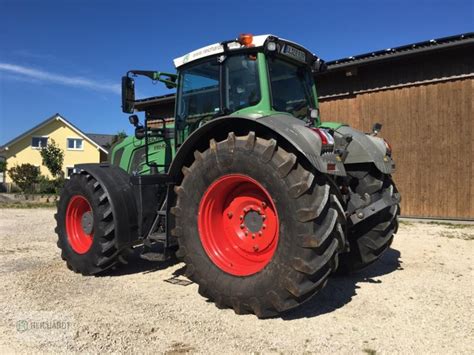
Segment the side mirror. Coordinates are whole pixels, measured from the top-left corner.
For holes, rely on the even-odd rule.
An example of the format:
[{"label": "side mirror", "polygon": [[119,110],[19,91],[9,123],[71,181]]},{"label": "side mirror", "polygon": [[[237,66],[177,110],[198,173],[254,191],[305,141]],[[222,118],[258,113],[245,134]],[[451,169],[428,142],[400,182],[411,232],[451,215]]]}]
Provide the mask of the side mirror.
[{"label": "side mirror", "polygon": [[134,111],[135,96],[134,83],[134,79],[131,78],[127,76],[123,76],[122,79],[122,111],[125,113],[133,113]]},{"label": "side mirror", "polygon": [[375,136],[380,132],[382,128],[382,124],[378,123],[375,123],[372,128],[372,135]]}]

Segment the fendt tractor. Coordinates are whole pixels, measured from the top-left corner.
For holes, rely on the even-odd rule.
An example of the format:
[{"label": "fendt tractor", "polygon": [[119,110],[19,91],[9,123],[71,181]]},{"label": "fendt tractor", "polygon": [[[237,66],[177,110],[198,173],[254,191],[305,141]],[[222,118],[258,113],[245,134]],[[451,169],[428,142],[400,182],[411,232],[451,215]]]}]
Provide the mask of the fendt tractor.
[{"label": "fendt tractor", "polygon": [[[325,69],[325,62],[300,45],[271,35],[254,36],[245,34],[236,39],[204,47],[174,60],[178,74],[131,69],[122,79],[122,108],[135,128],[135,134],[114,147],[110,163],[77,165],[61,194],[56,217],[59,249],[69,269],[84,275],[94,275],[127,262],[127,257],[140,253],[144,259],[163,261],[176,256],[186,263],[186,277],[199,285],[199,293],[220,307],[233,309],[237,314],[254,313],[260,318],[274,316],[299,306],[323,288],[332,273],[358,270],[377,260],[390,245],[398,227],[400,196],[391,178],[394,166],[390,144],[376,136],[382,125],[376,123],[370,133],[360,132],[342,123],[322,122],[320,118],[314,76]],[[135,77],[140,75],[163,83],[169,88],[176,88],[175,118],[162,117],[135,98]],[[139,119],[137,112],[144,112],[143,120]]]}]

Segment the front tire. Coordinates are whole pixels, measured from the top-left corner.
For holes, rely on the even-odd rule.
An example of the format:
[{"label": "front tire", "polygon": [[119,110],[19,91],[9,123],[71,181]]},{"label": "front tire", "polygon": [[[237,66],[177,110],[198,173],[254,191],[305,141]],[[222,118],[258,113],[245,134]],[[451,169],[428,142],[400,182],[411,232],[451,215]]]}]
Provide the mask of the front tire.
[{"label": "front tire", "polygon": [[58,211],[56,215],[57,226],[55,230],[58,235],[57,245],[61,251],[61,258],[66,261],[67,267],[75,272],[85,275],[91,275],[99,273],[110,268],[121,261],[125,261],[123,257],[117,250],[115,223],[110,202],[110,197],[97,180],[91,175],[84,172],[79,174],[73,174],[65,185],[59,200]]},{"label": "front tire", "polygon": [[178,239],[179,247],[178,255],[186,262],[186,275],[199,285],[200,294],[215,302],[218,307],[233,308],[237,314],[255,313],[259,318],[273,316],[296,307],[307,300],[325,285],[330,274],[338,267],[338,253],[344,246],[344,213],[337,197],[333,194],[325,176],[315,171],[308,171],[297,161],[297,157],[278,146],[276,140],[259,138],[252,132],[245,136],[236,136],[232,132],[220,143],[211,138],[209,146],[204,152],[195,151],[195,159],[191,166],[183,168],[184,177],[181,185],[176,187],[177,201],[171,212],[175,215],[175,228],[172,232]]}]

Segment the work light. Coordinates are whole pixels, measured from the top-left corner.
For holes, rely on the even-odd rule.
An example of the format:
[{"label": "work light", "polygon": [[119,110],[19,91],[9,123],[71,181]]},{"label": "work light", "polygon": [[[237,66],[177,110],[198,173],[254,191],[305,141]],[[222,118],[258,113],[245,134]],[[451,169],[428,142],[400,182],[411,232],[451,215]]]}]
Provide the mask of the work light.
[{"label": "work light", "polygon": [[271,41],[267,43],[266,48],[268,51],[272,52],[276,50],[277,49],[276,42],[273,42]]}]

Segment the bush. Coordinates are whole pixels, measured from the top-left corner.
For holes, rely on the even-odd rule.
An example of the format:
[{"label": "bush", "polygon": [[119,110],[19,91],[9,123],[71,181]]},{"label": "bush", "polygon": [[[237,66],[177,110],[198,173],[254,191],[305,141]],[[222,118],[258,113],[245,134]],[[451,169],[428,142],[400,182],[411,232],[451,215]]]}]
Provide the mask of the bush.
[{"label": "bush", "polygon": [[54,183],[56,181],[52,180],[51,180],[44,176],[40,176],[38,183],[38,193],[43,194],[54,194],[56,191]]},{"label": "bush", "polygon": [[58,176],[54,181],[55,190],[55,194],[60,194],[62,189],[63,188],[66,181],[66,179],[62,176]]},{"label": "bush", "polygon": [[53,179],[52,180],[44,176],[40,176],[38,183],[38,193],[43,194],[59,194],[64,184],[65,180],[64,178],[60,177]]},{"label": "bush", "polygon": [[11,185],[10,183],[10,188],[9,192],[12,193],[16,194],[17,193],[21,193],[21,191],[18,186],[14,183],[12,183]]},{"label": "bush", "polygon": [[9,175],[13,181],[20,189],[24,193],[33,193],[35,188],[34,184],[38,183],[39,179],[40,173],[38,168],[32,165],[27,163],[28,164],[23,164],[14,166],[8,170]]}]

